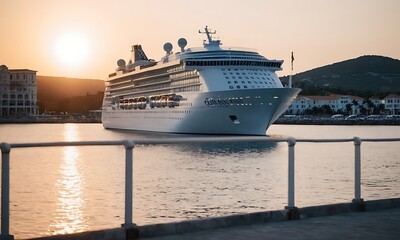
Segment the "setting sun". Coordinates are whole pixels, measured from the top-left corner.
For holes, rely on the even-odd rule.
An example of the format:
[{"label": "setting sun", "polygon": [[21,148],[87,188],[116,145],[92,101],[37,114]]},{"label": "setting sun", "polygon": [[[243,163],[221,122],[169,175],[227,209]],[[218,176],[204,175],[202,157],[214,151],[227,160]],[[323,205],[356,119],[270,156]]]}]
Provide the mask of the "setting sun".
[{"label": "setting sun", "polygon": [[87,61],[89,51],[89,47],[88,42],[83,35],[78,33],[70,32],[59,36],[55,41],[54,46],[54,54],[57,60],[61,63],[67,66],[74,67],[78,66]]}]

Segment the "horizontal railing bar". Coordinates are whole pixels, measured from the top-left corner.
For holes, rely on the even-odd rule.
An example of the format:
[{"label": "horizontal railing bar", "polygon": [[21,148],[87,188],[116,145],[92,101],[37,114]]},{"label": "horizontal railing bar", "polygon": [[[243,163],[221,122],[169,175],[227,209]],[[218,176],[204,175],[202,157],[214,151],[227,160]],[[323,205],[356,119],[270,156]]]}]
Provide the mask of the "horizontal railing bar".
[{"label": "horizontal railing bar", "polygon": [[[355,138],[358,138],[356,137],[352,138],[340,139],[296,139],[296,142],[300,142],[319,143],[325,143],[344,142],[354,142]],[[400,141],[400,138],[359,138],[362,142],[391,142]]]},{"label": "horizontal railing bar", "polygon": [[226,136],[222,137],[191,137],[173,138],[169,138],[147,139],[133,139],[135,144],[170,144],[191,143],[196,143],[219,142],[238,142],[242,141],[253,142],[287,142],[289,138],[272,138],[264,136]]},{"label": "horizontal railing bar", "polygon": [[[198,137],[159,138],[135,139],[129,139],[129,141],[133,141],[135,145],[136,144],[171,144],[194,143],[221,142],[237,142],[241,141],[262,142],[288,142],[291,138],[285,137],[281,138],[261,136],[239,136],[209,137],[202,137],[200,136]],[[81,141],[59,142],[50,142],[28,143],[9,143],[12,148],[20,148],[43,147],[70,146],[105,146],[122,145],[126,145],[128,140],[121,140],[117,141]],[[353,142],[355,138],[346,138],[344,139],[295,139],[296,142],[313,143],[322,143]],[[366,138],[360,140],[363,142],[387,142],[400,141],[400,138]]]},{"label": "horizontal railing bar", "polygon": [[364,142],[385,142],[400,141],[400,138],[371,138],[367,139],[360,139]]},{"label": "horizontal railing bar", "polygon": [[296,142],[301,142],[318,143],[327,143],[344,142],[353,142],[354,140],[354,138],[349,138],[345,139],[296,139]]},{"label": "horizontal railing bar", "polygon": [[[159,138],[137,139],[128,139],[134,142],[134,144],[168,144],[191,143],[195,143],[218,142],[230,142],[247,141],[270,142],[286,142],[289,140],[286,138],[271,138],[263,136],[236,136],[232,137],[193,137],[171,138]],[[28,143],[9,143],[12,148],[20,148],[43,147],[68,146],[93,146],[97,145],[101,146],[108,145],[125,145],[128,140],[122,140],[118,141],[80,141],[58,142],[50,142]]]},{"label": "horizontal railing bar", "polygon": [[126,141],[71,141],[69,142],[49,142],[29,143],[10,143],[11,148],[21,148],[42,147],[50,147],[69,146],[94,146],[99,145],[97,146],[112,145],[124,145]]}]

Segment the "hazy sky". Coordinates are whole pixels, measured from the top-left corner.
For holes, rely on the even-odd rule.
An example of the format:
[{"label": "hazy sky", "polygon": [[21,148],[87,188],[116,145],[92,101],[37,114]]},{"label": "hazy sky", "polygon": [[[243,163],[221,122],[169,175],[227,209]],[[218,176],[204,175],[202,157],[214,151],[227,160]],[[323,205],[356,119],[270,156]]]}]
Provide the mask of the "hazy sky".
[{"label": "hazy sky", "polygon": [[0,65],[4,64],[11,68],[26,68],[38,71],[39,75],[104,79],[115,69],[117,60],[121,58],[129,60],[131,44],[141,44],[148,57],[158,60],[164,55],[163,46],[164,42],[171,42],[174,46],[173,51],[178,51],[177,40],[181,37],[186,37],[189,47],[200,47],[205,36],[197,32],[207,25],[211,28],[217,30],[217,36],[225,46],[243,47],[256,49],[267,58],[285,60],[284,70],[277,74],[281,76],[290,74],[290,52],[294,52],[295,60],[293,73],[297,73],[340,61],[365,55],[382,55],[400,59],[400,0],[214,0],[139,0],[0,0]]}]

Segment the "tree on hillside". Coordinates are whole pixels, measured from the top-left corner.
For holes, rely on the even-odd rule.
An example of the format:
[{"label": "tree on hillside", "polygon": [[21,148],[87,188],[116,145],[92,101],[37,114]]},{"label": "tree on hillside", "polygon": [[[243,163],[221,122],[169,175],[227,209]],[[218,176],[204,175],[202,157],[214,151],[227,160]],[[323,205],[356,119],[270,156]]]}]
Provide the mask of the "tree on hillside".
[{"label": "tree on hillside", "polygon": [[62,99],[62,100],[57,102],[54,111],[57,113],[65,112],[70,113],[79,113],[86,114],[91,110],[96,110],[101,108],[102,104],[103,96],[103,92],[99,92],[95,94],[86,93],[86,95],[84,96],[78,96],[66,98]]},{"label": "tree on hillside", "polygon": [[371,114],[372,111],[375,106],[373,102],[368,98],[366,98],[363,102],[363,104],[366,108],[368,116],[370,114]]},{"label": "tree on hillside", "polygon": [[328,105],[323,105],[321,108],[323,113],[326,114],[332,114],[333,112],[330,106]]},{"label": "tree on hillside", "polygon": [[352,110],[352,104],[348,103],[350,104],[346,104],[346,108],[347,114],[350,114]]}]

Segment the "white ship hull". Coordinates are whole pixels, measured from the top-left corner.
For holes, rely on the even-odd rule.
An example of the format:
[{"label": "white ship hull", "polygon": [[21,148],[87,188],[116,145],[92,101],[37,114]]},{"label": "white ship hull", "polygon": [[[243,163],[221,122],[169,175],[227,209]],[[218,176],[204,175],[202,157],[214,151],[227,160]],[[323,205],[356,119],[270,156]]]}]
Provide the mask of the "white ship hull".
[{"label": "white ship hull", "polygon": [[223,91],[199,93],[188,93],[182,94],[185,99],[178,107],[151,108],[148,106],[144,109],[103,109],[102,121],[105,128],[114,129],[120,129],[177,133],[210,134],[228,134],[251,135],[265,135],[267,129],[287,108],[300,90],[289,88],[272,88],[270,89],[256,89]]}]

